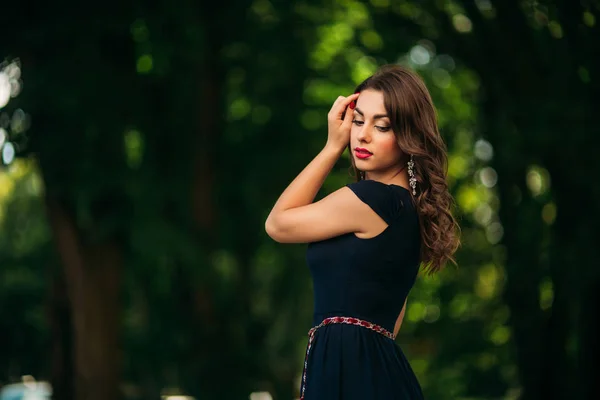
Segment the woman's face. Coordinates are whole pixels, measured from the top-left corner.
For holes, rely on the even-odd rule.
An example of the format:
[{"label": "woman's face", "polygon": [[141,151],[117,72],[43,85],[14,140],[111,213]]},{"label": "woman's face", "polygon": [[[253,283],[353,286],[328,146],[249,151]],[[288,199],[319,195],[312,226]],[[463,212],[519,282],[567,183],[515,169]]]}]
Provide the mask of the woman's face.
[{"label": "woman's face", "polygon": [[391,127],[390,120],[384,105],[384,98],[382,92],[368,89],[361,92],[356,102],[356,106],[354,110],[350,139],[351,150],[357,169],[375,175],[385,174],[400,169],[402,153],[397,143],[397,138]]}]

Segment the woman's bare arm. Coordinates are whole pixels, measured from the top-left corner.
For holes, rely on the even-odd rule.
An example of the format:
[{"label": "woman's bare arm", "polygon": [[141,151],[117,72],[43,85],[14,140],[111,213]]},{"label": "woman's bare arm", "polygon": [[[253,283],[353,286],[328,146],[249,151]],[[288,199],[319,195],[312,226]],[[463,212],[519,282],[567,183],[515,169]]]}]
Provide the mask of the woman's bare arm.
[{"label": "woman's bare arm", "polygon": [[405,300],[405,302],[396,321],[394,329],[394,337],[396,337],[399,331],[404,318],[407,300]]},{"label": "woman's bare arm", "polygon": [[343,152],[348,143],[352,117],[351,113],[347,113],[342,120],[342,115],[350,103],[356,99],[357,94],[346,97],[340,96],[333,105],[329,115],[329,130],[327,143],[323,149],[290,184],[281,195],[274,206],[265,223],[265,228],[268,234],[276,241],[289,243],[302,243],[320,240],[350,232],[363,232],[364,220],[378,220],[379,218],[370,208],[354,195],[350,189],[344,187],[326,197],[318,202],[313,203],[315,196],[333,167]]}]

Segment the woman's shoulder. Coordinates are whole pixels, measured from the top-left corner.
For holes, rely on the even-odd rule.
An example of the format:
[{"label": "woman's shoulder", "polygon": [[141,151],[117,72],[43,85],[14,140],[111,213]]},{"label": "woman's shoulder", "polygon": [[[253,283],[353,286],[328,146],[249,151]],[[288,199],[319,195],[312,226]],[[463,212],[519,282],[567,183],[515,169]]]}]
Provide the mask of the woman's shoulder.
[{"label": "woman's shoulder", "polygon": [[412,196],[410,194],[410,190],[402,186],[395,184],[387,184],[379,181],[371,180],[360,180],[360,181],[347,184],[346,186],[352,190],[361,199],[363,197],[385,199],[396,198],[400,198],[403,203],[407,199],[412,200]]},{"label": "woman's shoulder", "polygon": [[371,207],[375,211],[385,220],[389,223],[401,214],[402,210],[407,207],[411,208],[410,206],[412,199],[408,190],[401,186],[393,184],[387,184],[373,180],[363,180],[345,185],[352,190],[359,199]]}]

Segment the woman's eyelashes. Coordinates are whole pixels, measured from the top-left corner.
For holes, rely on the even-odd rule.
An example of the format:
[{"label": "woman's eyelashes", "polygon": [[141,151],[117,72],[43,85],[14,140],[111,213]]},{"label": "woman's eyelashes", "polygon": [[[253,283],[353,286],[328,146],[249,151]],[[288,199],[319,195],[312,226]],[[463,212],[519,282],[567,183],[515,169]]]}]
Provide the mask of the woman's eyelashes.
[{"label": "woman's eyelashes", "polygon": [[[375,125],[375,127],[378,131],[382,132],[386,132],[390,130],[390,127],[388,126],[383,126]],[[357,126],[362,126],[364,125],[364,121],[354,119],[352,122]]]}]

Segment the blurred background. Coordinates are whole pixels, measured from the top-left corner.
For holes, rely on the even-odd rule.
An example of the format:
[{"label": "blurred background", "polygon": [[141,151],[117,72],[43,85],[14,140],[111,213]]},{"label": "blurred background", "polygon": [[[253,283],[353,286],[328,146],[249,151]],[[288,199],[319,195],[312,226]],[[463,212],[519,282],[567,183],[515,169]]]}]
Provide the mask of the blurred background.
[{"label": "blurred background", "polygon": [[[264,220],[280,193],[326,143],[326,114],[336,96],[352,94],[355,85],[386,63],[400,63],[415,68],[427,83],[438,109],[440,128],[449,147],[449,178],[463,235],[457,264],[432,277],[422,275],[409,297],[405,320],[397,341],[407,355],[429,400],[538,399],[600,399],[600,270],[598,266],[599,184],[600,2],[596,0],[557,1],[513,0],[255,0],[207,1],[163,0],[107,1],[101,3],[4,1],[0,13],[0,327],[0,399],[83,399],[296,399],[312,310],[311,285],[304,258],[305,246],[275,244],[264,232]],[[351,181],[346,153],[325,183],[321,196]]]}]

